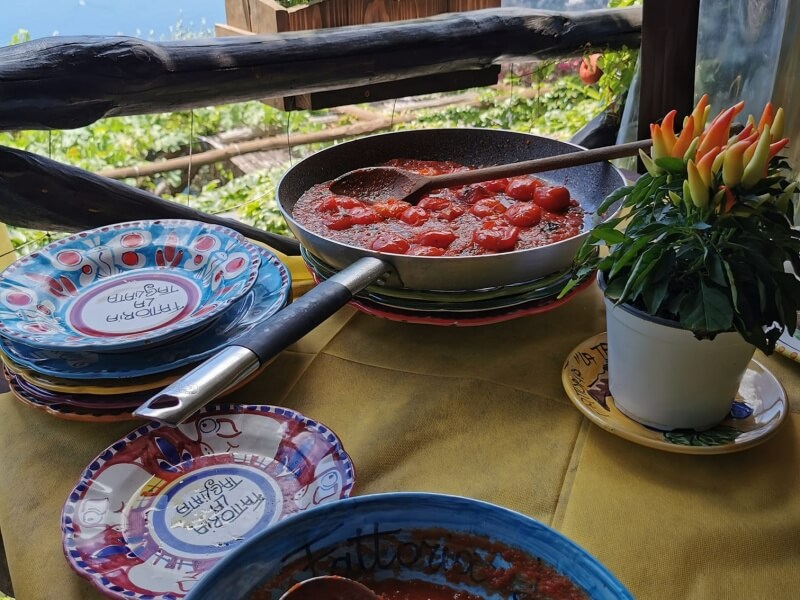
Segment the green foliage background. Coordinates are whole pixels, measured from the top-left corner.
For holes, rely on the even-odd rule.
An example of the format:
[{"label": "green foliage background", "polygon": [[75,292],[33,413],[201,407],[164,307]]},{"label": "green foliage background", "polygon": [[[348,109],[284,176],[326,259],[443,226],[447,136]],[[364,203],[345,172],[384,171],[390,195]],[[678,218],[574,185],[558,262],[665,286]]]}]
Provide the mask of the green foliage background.
[{"label": "green foliage background", "polygon": [[[201,138],[238,128],[251,128],[263,136],[287,134],[291,136],[346,124],[350,118],[325,111],[283,112],[259,102],[247,102],[181,112],[107,118],[86,127],[70,130],[0,132],[0,144],[50,157],[55,160],[92,171],[98,171],[199,152],[208,149]],[[482,103],[479,107],[452,107],[419,111],[414,121],[396,125],[393,129],[472,126],[509,129],[568,139],[603,109],[620,98],[629,85],[635,65],[636,50],[605,53],[599,62],[604,73],[597,85],[586,86],[576,75],[576,64],[550,62],[510,66],[502,88],[477,89]],[[225,214],[266,230],[284,234],[288,231],[275,202],[274,193],[277,182],[293,161],[321,148],[323,144],[292,148],[290,161],[277,167],[239,177],[224,163],[197,168],[190,174],[185,170],[126,180],[130,184],[209,213]],[[9,227],[12,240],[17,248],[29,252],[47,243],[58,235]],[[28,33],[22,30],[11,39],[12,44],[27,41]],[[172,31],[175,37],[194,37],[179,25]],[[637,0],[610,0],[610,6],[627,6]],[[536,88],[537,95],[521,93],[531,87]]]}]

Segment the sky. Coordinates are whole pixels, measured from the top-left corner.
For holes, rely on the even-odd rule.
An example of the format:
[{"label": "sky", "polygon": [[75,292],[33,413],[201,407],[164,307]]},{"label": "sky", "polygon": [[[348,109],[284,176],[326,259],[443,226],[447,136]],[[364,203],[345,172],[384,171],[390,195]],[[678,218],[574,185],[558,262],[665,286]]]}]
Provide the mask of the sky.
[{"label": "sky", "polygon": [[[214,23],[225,22],[224,0],[0,0],[0,47],[10,42],[12,36],[20,29],[28,30],[32,39],[56,35],[129,35],[152,40],[172,39],[173,31],[180,21],[183,29],[193,32],[208,32],[212,36]],[[572,10],[605,7],[608,0],[502,0],[502,6],[522,6]]]},{"label": "sky", "polygon": [[195,32],[208,30],[212,36],[214,22],[225,22],[224,0],[0,0],[0,46],[9,43],[13,34],[20,29],[28,30],[32,39],[55,35],[130,35],[147,39],[159,40],[172,38],[172,32],[181,21],[183,29]]}]

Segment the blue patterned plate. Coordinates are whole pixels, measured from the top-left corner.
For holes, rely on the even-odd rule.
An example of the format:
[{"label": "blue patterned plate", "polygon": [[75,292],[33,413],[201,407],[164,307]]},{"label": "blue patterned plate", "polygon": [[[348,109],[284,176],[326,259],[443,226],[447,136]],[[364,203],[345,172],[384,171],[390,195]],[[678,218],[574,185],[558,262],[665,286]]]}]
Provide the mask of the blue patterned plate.
[{"label": "blue patterned plate", "polygon": [[205,409],[176,428],[152,423],[142,426],[107,448],[90,463],[64,505],[62,516],[63,547],[70,565],[104,594],[116,598],[176,600],[185,596],[224,555],[242,545],[248,538],[291,515],[350,496],[354,480],[353,465],[336,435],[328,428],[291,410],[269,406],[218,405]]},{"label": "blue patterned plate", "polygon": [[233,339],[251,330],[287,304],[291,289],[291,279],[288,269],[271,253],[256,246],[251,246],[260,257],[260,265],[256,282],[249,291],[210,325],[164,345],[150,348],[145,352],[139,350],[127,352],[101,353],[88,350],[73,351],[33,347],[13,340],[0,338],[0,350],[16,363],[40,373],[66,379],[97,379],[132,378],[164,372],[208,358]]},{"label": "blue patterned plate", "polygon": [[199,326],[218,315],[248,291],[257,277],[260,259],[256,249],[237,233],[225,227],[184,220],[159,220],[123,223],[82,232],[58,241],[15,262],[0,275],[0,335],[29,346],[60,349],[87,348],[106,350],[139,347],[173,336]]}]

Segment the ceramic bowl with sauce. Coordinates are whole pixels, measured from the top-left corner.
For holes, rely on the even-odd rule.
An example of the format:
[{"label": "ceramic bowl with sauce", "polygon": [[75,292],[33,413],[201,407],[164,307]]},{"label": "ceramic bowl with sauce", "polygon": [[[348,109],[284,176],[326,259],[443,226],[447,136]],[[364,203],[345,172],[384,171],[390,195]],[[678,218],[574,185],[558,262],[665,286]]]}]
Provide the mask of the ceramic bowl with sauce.
[{"label": "ceramic bowl with sauce", "polygon": [[563,535],[526,516],[499,506],[467,498],[437,494],[404,492],[372,495],[349,498],[298,514],[256,535],[223,559],[194,587],[187,600],[224,597],[228,600],[276,600],[295,583],[318,575],[335,574],[359,580],[392,600],[435,597],[439,600],[461,598],[503,600],[548,598],[554,600],[613,600],[634,598],[600,562]]}]

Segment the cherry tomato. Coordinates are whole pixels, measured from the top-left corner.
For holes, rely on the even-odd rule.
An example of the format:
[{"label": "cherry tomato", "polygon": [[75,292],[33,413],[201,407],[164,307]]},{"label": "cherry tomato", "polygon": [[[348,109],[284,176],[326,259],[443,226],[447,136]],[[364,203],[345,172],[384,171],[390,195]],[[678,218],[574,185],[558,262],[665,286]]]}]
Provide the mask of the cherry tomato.
[{"label": "cherry tomato", "polygon": [[542,216],[542,210],[538,205],[531,203],[517,203],[509,208],[504,214],[505,220],[512,225],[523,227],[530,227],[539,223]]},{"label": "cherry tomato", "polygon": [[409,250],[410,244],[405,238],[393,233],[386,232],[378,235],[372,242],[370,246],[371,249],[380,252],[399,254],[404,254]]},{"label": "cherry tomato", "polygon": [[422,224],[428,220],[429,216],[426,210],[418,206],[412,206],[403,211],[399,218],[399,219],[408,224],[413,226]]},{"label": "cherry tomato", "polygon": [[470,209],[470,212],[474,215],[480,218],[483,218],[504,213],[506,208],[501,201],[494,198],[488,198],[477,201]]},{"label": "cherry tomato", "polygon": [[507,186],[505,192],[508,196],[517,200],[528,201],[534,198],[535,190],[541,185],[541,181],[535,178],[529,177],[513,178]]},{"label": "cherry tomato", "polygon": [[483,199],[492,197],[494,194],[484,187],[480,186],[476,186],[468,188],[464,194],[464,199],[469,203],[473,204]]},{"label": "cherry tomato", "polygon": [[501,192],[505,192],[506,188],[511,180],[504,178],[503,179],[499,179],[487,181],[480,184],[480,186],[484,188],[488,191],[494,193]]},{"label": "cherry tomato", "polygon": [[563,212],[567,211],[570,205],[570,195],[568,189],[562,186],[544,187],[537,188],[534,198],[534,203],[546,210],[552,212]]},{"label": "cherry tomato", "polygon": [[335,212],[344,209],[359,207],[365,207],[364,203],[354,198],[339,196],[330,196],[321,202],[319,206],[319,211],[324,212]]},{"label": "cherry tomato", "polygon": [[380,216],[385,219],[392,218],[399,218],[402,213],[411,206],[408,202],[395,199],[389,199],[388,201],[374,204],[372,206],[373,210]]},{"label": "cherry tomato", "polygon": [[430,246],[445,249],[456,239],[456,234],[449,230],[430,230],[421,233],[413,240],[418,244],[424,246]]},{"label": "cherry tomato", "polygon": [[373,210],[367,207],[354,207],[346,212],[350,216],[352,224],[371,224],[381,221],[381,217]]},{"label": "cherry tomato", "polygon": [[338,213],[333,215],[326,215],[322,218],[325,224],[330,230],[342,230],[350,228],[353,224],[351,217],[345,213],[340,214]]},{"label": "cherry tomato", "polygon": [[451,203],[447,198],[434,196],[425,196],[416,205],[430,211],[435,211],[443,209],[450,205]]},{"label": "cherry tomato", "polygon": [[465,209],[458,205],[451,203],[448,207],[436,212],[435,215],[438,219],[441,219],[447,221],[452,221],[463,214],[465,213]]},{"label": "cherry tomato", "polygon": [[603,73],[602,69],[597,66],[598,58],[602,55],[598,54],[591,54],[593,55],[583,57],[579,69],[579,75],[581,79],[585,84],[590,85],[595,83],[599,80]]},{"label": "cherry tomato", "polygon": [[473,241],[478,245],[488,250],[495,251],[506,251],[513,250],[520,233],[518,227],[508,225],[504,223],[496,221],[487,221],[482,224],[481,229],[476,229],[473,233]]},{"label": "cherry tomato", "polygon": [[410,255],[419,256],[442,256],[446,251],[442,248],[430,246],[418,245],[413,245],[406,254]]}]

